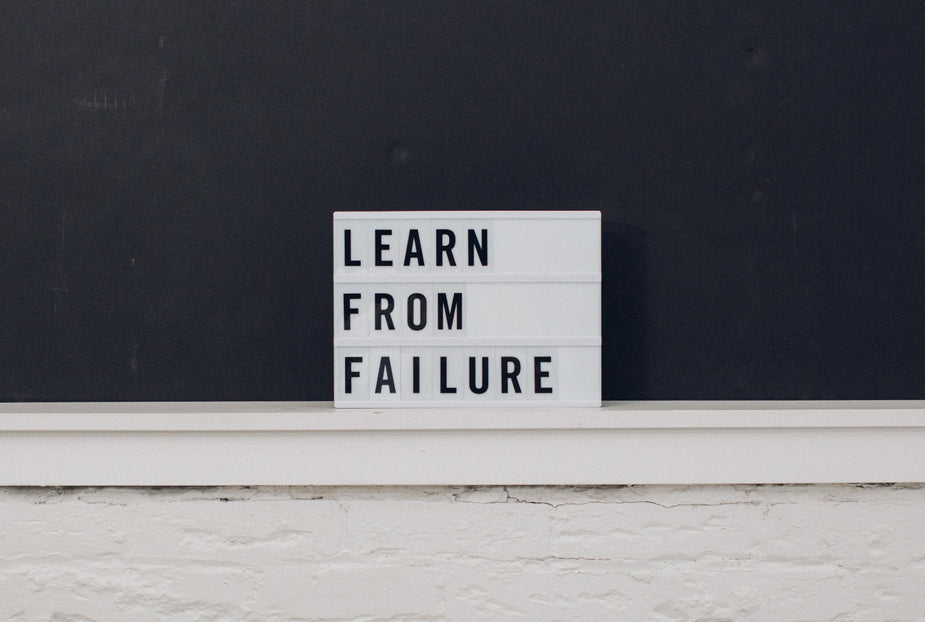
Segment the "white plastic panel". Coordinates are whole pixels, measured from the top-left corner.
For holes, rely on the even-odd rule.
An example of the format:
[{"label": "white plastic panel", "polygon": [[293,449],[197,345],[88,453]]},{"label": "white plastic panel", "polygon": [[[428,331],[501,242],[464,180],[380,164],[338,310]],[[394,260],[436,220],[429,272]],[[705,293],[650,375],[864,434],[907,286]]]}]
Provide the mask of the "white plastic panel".
[{"label": "white plastic panel", "polygon": [[[469,212],[338,212],[334,214],[334,274],[381,274],[493,274],[554,275],[600,274],[600,211],[473,211]],[[456,265],[451,265],[447,252],[438,253],[438,243],[449,246],[450,236],[437,237],[440,230],[452,231],[453,245],[450,250]],[[476,249],[482,241],[483,229],[487,238],[487,258],[484,266]],[[350,260],[361,262],[358,266],[346,265],[345,233],[350,230]],[[380,231],[380,261],[392,265],[376,265],[376,231]],[[470,230],[478,244],[469,246]],[[413,229],[417,239],[409,244]]]},{"label": "white plastic panel", "polygon": [[479,407],[539,405],[578,406],[600,406],[600,401],[586,396],[600,390],[600,348],[595,346],[519,346],[485,347],[396,346],[392,347],[346,347],[338,349],[342,365],[335,366],[335,382],[337,394],[342,401],[349,401],[352,407],[383,407],[391,405],[418,407],[467,406]]},{"label": "white plastic panel", "polygon": [[[360,283],[334,284],[334,310],[335,346],[356,339],[397,340],[429,340],[436,338],[480,339],[485,338],[580,338],[597,339],[600,335],[600,285],[596,283],[544,283],[445,283],[382,284]],[[349,314],[349,326],[344,311],[346,305],[357,312]]]}]

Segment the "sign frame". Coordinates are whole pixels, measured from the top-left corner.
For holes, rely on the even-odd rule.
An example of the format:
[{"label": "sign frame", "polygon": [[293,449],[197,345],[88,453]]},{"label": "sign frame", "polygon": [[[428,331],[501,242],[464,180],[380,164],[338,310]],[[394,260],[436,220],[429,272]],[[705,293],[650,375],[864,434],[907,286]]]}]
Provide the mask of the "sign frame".
[{"label": "sign frame", "polygon": [[334,403],[338,408],[405,408],[561,406],[601,407],[601,211],[478,211],[334,212],[333,219],[334,306]]}]

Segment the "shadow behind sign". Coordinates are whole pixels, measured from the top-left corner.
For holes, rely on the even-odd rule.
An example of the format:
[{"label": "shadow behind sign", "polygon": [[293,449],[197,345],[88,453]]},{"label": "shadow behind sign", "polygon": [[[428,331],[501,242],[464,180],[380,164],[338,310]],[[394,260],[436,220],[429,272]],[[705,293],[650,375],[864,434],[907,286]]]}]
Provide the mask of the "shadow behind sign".
[{"label": "shadow behind sign", "polygon": [[0,305],[0,400],[328,400],[332,398],[331,214],[337,210],[593,209],[603,211],[603,399],[925,398],[925,195],[922,115],[925,12],[917,6],[676,7],[676,3],[585,4],[538,8],[531,3],[363,6],[334,3],[125,3],[46,7],[11,0],[0,11]]}]

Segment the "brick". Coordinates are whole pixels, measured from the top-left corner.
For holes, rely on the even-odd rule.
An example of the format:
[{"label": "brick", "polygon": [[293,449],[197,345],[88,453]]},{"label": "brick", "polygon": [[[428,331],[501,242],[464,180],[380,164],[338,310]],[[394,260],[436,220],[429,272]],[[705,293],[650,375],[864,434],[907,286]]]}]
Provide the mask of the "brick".
[{"label": "brick", "polygon": [[925,607],[925,543],[920,534],[925,518],[925,488],[918,486],[824,486],[456,487],[64,488],[0,488],[0,620],[74,622],[119,619],[146,621],[226,620],[231,621],[430,622],[520,619],[533,621],[606,620],[793,622],[812,620],[919,620]]}]

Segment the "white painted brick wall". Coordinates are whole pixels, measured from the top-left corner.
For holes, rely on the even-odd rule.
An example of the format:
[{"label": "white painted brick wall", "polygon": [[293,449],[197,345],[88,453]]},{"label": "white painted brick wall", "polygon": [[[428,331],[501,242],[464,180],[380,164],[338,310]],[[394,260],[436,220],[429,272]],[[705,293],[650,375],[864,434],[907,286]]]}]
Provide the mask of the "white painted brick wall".
[{"label": "white painted brick wall", "polygon": [[824,486],[413,488],[363,488],[66,489],[0,488],[0,620],[84,621],[389,621],[418,622],[498,620],[803,621],[925,620],[925,489],[921,486]]}]

